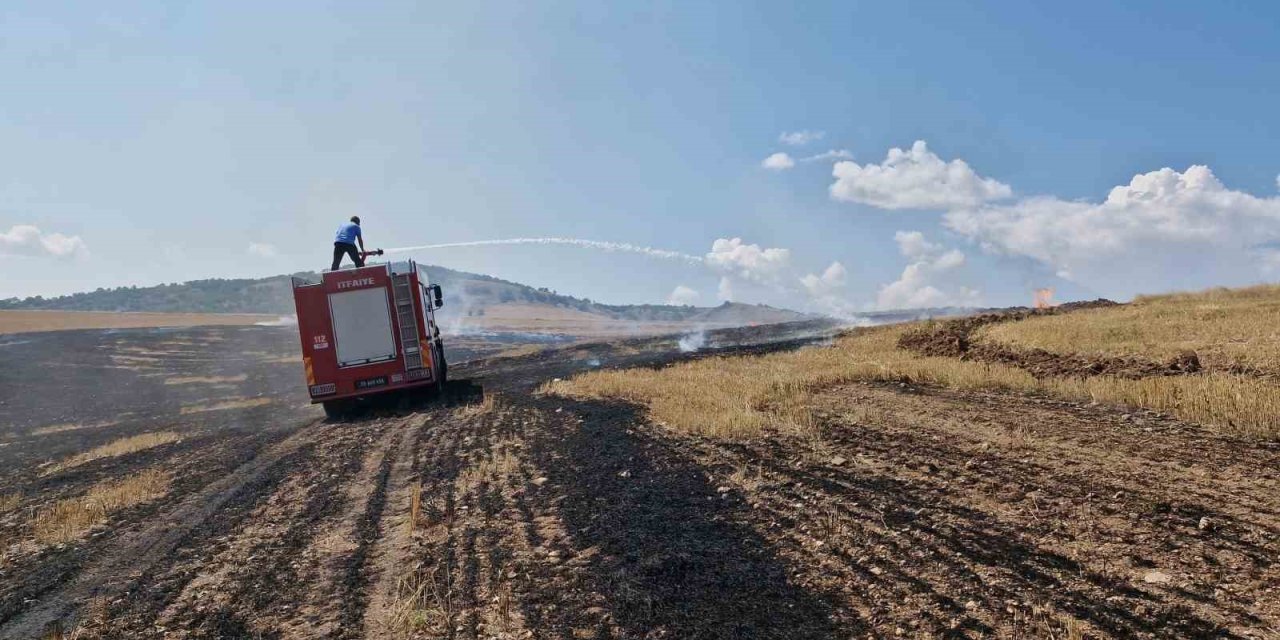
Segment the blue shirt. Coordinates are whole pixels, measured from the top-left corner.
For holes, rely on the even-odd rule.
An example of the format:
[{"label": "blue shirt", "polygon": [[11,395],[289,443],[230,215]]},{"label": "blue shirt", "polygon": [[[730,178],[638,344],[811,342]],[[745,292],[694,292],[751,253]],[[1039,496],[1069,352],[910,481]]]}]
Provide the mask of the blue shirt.
[{"label": "blue shirt", "polygon": [[355,244],[356,238],[362,237],[360,226],[352,222],[345,222],[340,225],[337,231],[335,239],[335,243]]}]

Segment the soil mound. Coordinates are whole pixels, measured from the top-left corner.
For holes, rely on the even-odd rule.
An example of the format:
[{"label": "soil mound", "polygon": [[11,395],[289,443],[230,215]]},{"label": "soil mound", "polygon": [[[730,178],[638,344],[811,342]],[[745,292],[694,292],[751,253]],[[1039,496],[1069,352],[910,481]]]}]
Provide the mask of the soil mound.
[{"label": "soil mound", "polygon": [[1060,354],[1041,349],[1019,349],[999,344],[973,342],[972,335],[975,330],[989,324],[1023,320],[1030,317],[1073,312],[1085,309],[1110,307],[1119,304],[1105,299],[1070,303],[1047,309],[1016,308],[930,324],[903,334],[898,343],[899,347],[927,356],[949,357],[1010,365],[1021,368],[1038,377],[1107,375],[1128,378],[1191,374],[1203,370],[1196,352],[1186,351],[1164,362],[1137,357],[1089,356],[1078,354]]}]

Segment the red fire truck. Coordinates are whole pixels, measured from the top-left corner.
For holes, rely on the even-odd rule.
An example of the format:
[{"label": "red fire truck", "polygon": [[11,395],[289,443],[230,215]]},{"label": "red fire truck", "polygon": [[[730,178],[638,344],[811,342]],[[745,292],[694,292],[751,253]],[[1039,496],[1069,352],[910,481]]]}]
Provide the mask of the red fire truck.
[{"label": "red fire truck", "polygon": [[431,385],[442,389],[448,372],[434,311],[443,306],[441,287],[430,283],[426,270],[411,260],[324,272],[319,283],[293,277],[293,289],[307,383],[312,403],[322,403],[329,417],[343,416],[361,399],[377,394]]}]

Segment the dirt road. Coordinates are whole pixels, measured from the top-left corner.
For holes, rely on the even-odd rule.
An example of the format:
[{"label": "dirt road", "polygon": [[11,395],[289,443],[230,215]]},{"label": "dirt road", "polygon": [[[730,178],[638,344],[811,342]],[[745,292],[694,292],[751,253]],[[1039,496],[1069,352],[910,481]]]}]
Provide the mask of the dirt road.
[{"label": "dirt road", "polygon": [[[655,365],[683,357],[667,341],[632,341],[460,365],[445,399],[329,424],[299,406],[292,380],[264,393],[269,405],[188,413],[182,442],[86,465],[63,477],[41,478],[34,462],[73,450],[55,438],[121,428],[150,429],[199,399],[143,396],[168,408],[135,423],[53,432],[49,451],[33,455],[33,419],[4,436],[22,469],[5,474],[0,491],[21,487],[27,500],[71,494],[104,476],[158,465],[179,471],[167,497],[121,513],[80,542],[37,549],[20,542],[22,521],[12,513],[0,520],[10,543],[0,570],[0,638],[26,638],[58,627],[79,637],[178,638],[462,638],[1277,637],[1280,628],[1280,448],[1224,438],[1157,416],[1004,395],[964,394],[897,385],[849,385],[821,394],[817,435],[732,442],[677,435],[647,422],[636,407],[535,395],[538,383],[593,366]],[[209,329],[244,352],[272,354],[270,333]],[[201,369],[184,377],[229,377],[238,367]],[[4,399],[28,413],[49,404],[11,396]],[[159,338],[133,337],[125,345],[154,349]],[[272,377],[266,369],[230,384],[245,385]],[[30,391],[48,380],[32,369]],[[199,331],[177,342],[200,342]]]}]

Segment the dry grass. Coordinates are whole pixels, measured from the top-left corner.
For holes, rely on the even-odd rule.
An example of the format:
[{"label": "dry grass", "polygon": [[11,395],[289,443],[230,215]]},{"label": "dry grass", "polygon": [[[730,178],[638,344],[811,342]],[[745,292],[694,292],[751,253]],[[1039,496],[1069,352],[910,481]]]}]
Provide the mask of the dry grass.
[{"label": "dry grass", "polygon": [[269,398],[262,397],[258,398],[234,398],[207,405],[193,405],[183,406],[179,412],[184,415],[212,411],[251,408],[271,404],[273,401]]},{"label": "dry grass", "polygon": [[1148,408],[1173,415],[1185,420],[1215,427],[1226,433],[1264,439],[1280,437],[1280,387],[1273,382],[1251,377],[1220,373],[1210,373],[1205,375],[1152,377],[1135,380],[1109,377],[1050,379],[1041,383],[1045,390],[1067,398],[1096,401],[1108,404]]},{"label": "dry grass", "polygon": [[822,388],[854,381],[906,381],[966,390],[987,389],[1045,393],[1076,400],[1095,400],[1103,403],[1150,408],[1239,435],[1267,438],[1280,437],[1280,388],[1255,378],[1216,373],[1199,376],[1173,376],[1132,380],[1104,377],[1037,380],[1024,370],[1004,365],[918,355],[896,348],[896,340],[909,324],[858,331],[837,340],[833,346],[760,356],[709,358],[670,366],[661,370],[641,369],[596,371],[544,385],[542,391],[581,398],[620,399],[645,405],[652,420],[677,430],[724,438],[752,438],[770,427],[803,434],[812,430],[811,395]]},{"label": "dry grass", "polygon": [[162,313],[130,312],[49,311],[40,310],[0,310],[0,334],[84,329],[224,325],[251,325],[266,320],[274,320],[277,316],[240,314]]},{"label": "dry grass", "polygon": [[408,534],[412,536],[421,517],[422,509],[422,485],[416,481],[412,488],[410,498],[410,511],[407,524]]},{"label": "dry grass", "polygon": [[47,469],[43,475],[49,475],[93,461],[105,458],[120,456],[180,440],[181,436],[177,432],[163,431],[161,432],[147,433],[118,439],[72,457]]},{"label": "dry grass", "polygon": [[38,428],[31,431],[31,435],[38,436],[77,430],[99,428],[117,425],[119,421],[106,421],[95,423],[68,423],[52,425]]},{"label": "dry grass", "polygon": [[33,534],[38,541],[51,544],[67,542],[75,539],[94,526],[105,522],[112,512],[159,498],[167,492],[170,480],[168,474],[151,468],[121,480],[101,482],[91,487],[83,496],[61,500],[36,512],[31,522]]},{"label": "dry grass", "polygon": [[480,401],[468,404],[453,411],[455,417],[463,420],[475,418],[492,413],[498,406],[498,393],[486,393]]},{"label": "dry grass", "polygon": [[814,422],[808,408],[810,395],[816,390],[840,383],[863,380],[906,380],[966,389],[988,388],[1029,389],[1037,384],[1030,374],[1012,367],[942,358],[920,357],[895,347],[903,326],[864,330],[837,340],[833,346],[751,357],[717,357],[682,363],[659,370],[639,369],[597,371],[543,386],[545,392],[588,398],[616,398],[646,404],[653,419],[677,429],[716,437],[747,438],[759,435],[768,426],[806,432]]},{"label": "dry grass", "polygon": [[15,493],[0,494],[0,514],[6,513],[16,508],[21,502],[21,494],[14,492]]},{"label": "dry grass", "polygon": [[486,484],[497,486],[505,484],[508,479],[515,475],[520,465],[518,458],[512,454],[510,448],[513,443],[509,441],[497,441],[481,456],[471,462],[459,472],[455,480],[455,487],[458,494],[462,495],[477,490]]},{"label": "dry grass", "polygon": [[1266,285],[1242,289],[1216,289],[1203,292],[1141,297],[1129,305],[1087,310],[983,327],[975,337],[1024,348],[1041,348],[1052,352],[1138,356],[1164,361],[1188,349],[1197,352],[1204,364],[1212,368],[1223,369],[1237,364],[1280,373],[1280,285]]},{"label": "dry grass", "polygon": [[396,595],[391,607],[389,629],[391,637],[402,638],[429,636],[443,636],[453,630],[452,623],[459,610],[451,563],[446,562],[427,570],[410,572],[398,580]]},{"label": "dry grass", "polygon": [[210,376],[172,377],[165,379],[164,384],[169,385],[204,384],[213,384],[242,382],[247,380],[247,374],[240,374],[233,376]]},{"label": "dry grass", "polygon": [[524,344],[502,350],[493,357],[515,358],[537,354],[544,351],[549,347],[539,344]]}]

